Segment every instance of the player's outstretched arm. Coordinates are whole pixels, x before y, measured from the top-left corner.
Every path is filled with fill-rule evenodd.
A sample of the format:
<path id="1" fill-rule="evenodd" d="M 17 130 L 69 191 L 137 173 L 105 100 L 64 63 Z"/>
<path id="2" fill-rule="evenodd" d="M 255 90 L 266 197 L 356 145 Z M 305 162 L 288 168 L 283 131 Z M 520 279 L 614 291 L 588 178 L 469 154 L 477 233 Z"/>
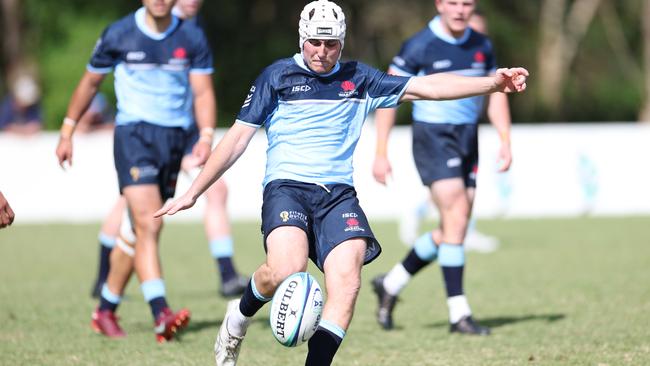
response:
<path id="1" fill-rule="evenodd" d="M 527 70 L 523 68 L 503 68 L 497 70 L 493 76 L 481 77 L 469 77 L 446 73 L 438 73 L 425 76 L 413 77 L 400 101 L 426 100 L 445 100 L 456 99 L 499 92 L 511 93 L 516 92 L 523 92 L 526 88 L 526 81 L 529 74 Z"/>
<path id="2" fill-rule="evenodd" d="M 179 211 L 184 210 L 193 206 L 200 195 L 229 169 L 244 152 L 257 129 L 240 123 L 235 123 L 228 131 L 212 152 L 205 165 L 186 193 L 174 200 L 168 202 L 159 210 L 153 215 L 157 218 L 166 214 L 172 215 Z"/>
<path id="3" fill-rule="evenodd" d="M 77 122 L 89 107 L 103 80 L 106 75 L 86 71 L 82 77 L 73 94 L 69 103 L 66 115 L 60 131 L 60 138 L 55 152 L 59 163 L 62 168 L 64 167 L 64 162 L 68 162 L 71 167 L 72 163 L 73 150 L 72 145 L 72 138 Z"/>

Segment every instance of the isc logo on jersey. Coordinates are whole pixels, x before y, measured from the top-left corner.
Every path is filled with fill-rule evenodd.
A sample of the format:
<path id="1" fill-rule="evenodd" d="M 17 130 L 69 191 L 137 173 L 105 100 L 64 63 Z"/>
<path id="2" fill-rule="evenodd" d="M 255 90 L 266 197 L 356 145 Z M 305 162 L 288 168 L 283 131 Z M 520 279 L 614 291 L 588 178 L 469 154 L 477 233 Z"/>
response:
<path id="1" fill-rule="evenodd" d="M 308 85 L 295 85 L 297 86 L 293 86 L 291 90 L 291 93 L 303 92 L 307 92 L 313 89 Z"/>
<path id="2" fill-rule="evenodd" d="M 313 336 L 320 322 L 323 308 L 323 294 L 320 286 L 314 277 L 305 272 L 299 272 L 291 275 L 278 287 L 273 297 L 270 312 L 270 325 L 274 336 L 283 346 L 294 347 L 306 342 Z"/>

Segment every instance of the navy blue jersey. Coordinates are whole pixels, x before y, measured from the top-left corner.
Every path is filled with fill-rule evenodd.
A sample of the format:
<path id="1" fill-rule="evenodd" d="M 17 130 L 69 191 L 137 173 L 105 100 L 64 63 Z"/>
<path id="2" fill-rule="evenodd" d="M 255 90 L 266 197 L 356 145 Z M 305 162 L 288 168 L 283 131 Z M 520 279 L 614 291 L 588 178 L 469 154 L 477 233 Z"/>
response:
<path id="1" fill-rule="evenodd" d="M 282 59 L 267 67 L 253 84 L 237 117 L 237 122 L 256 127 L 265 125 L 268 141 L 266 173 L 264 184 L 276 179 L 289 179 L 308 183 L 327 184 L 342 183 L 352 185 L 352 156 L 361 132 L 362 125 L 367 115 L 378 107 L 395 107 L 406 89 L 409 78 L 389 75 L 359 62 L 348 62 L 338 63 L 329 74 L 316 74 L 308 68 L 299 53 L 292 58 Z"/>
<path id="2" fill-rule="evenodd" d="M 194 22 L 185 22 L 173 16 L 171 24 L 164 33 L 154 33 L 145 24 L 145 9 L 142 8 L 112 24 L 105 30 L 96 45 L 87 68 L 90 72 L 107 73 L 115 68 L 115 90 L 118 103 L 117 108 L 116 124 L 121 125 L 142 121 L 166 127 L 178 127 L 187 128 L 194 123 L 192 90 L 189 83 L 189 73 L 209 74 L 213 72 L 212 63 L 212 55 L 203 30 Z"/>
<path id="3" fill-rule="evenodd" d="M 461 38 L 457 39 L 445 33 L 442 29 L 439 17 L 436 17 L 422 30 L 413 36 L 404 43 L 399 53 L 393 60 L 390 68 L 393 73 L 404 76 L 423 75 L 446 72 L 467 76 L 485 76 L 492 73 L 496 70 L 496 63 L 491 43 L 486 36 L 469 28 Z M 484 96 L 476 96 L 468 98 L 444 101 L 415 101 L 413 109 L 413 119 L 420 122 L 461 124 L 476 123 L 482 110 Z"/>

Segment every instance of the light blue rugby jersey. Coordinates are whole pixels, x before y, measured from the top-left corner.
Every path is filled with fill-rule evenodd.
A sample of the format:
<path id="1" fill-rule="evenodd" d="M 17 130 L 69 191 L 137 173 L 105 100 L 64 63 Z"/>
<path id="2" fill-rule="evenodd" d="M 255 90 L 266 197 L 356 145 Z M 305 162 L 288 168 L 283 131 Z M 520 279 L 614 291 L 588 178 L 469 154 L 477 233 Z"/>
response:
<path id="1" fill-rule="evenodd" d="M 495 72 L 496 68 L 496 63 L 491 43 L 486 36 L 468 28 L 463 36 L 457 39 L 445 33 L 442 29 L 440 18 L 436 16 L 427 26 L 404 43 L 398 55 L 394 58 L 390 67 L 393 72 L 401 76 L 426 75 L 443 72 L 448 72 L 466 76 L 485 76 Z M 483 108 L 484 96 L 476 96 L 462 99 L 443 101 L 414 101 L 412 115 L 414 121 L 431 123 L 476 124 Z"/>
<path id="2" fill-rule="evenodd" d="M 174 16 L 172 22 L 164 33 L 154 33 L 145 26 L 145 9 L 141 8 L 106 28 L 97 43 L 87 67 L 88 71 L 96 73 L 107 73 L 115 69 L 115 90 L 118 103 L 117 108 L 116 124 L 121 125 L 143 121 L 165 127 L 181 127 L 186 129 L 194 124 L 193 109 L 193 96 L 189 80 L 189 73 L 209 74 L 213 72 L 211 52 L 204 33 L 194 21 L 182 21 Z"/>
<path id="3" fill-rule="evenodd" d="M 308 183 L 323 184 L 345 183 L 353 186 L 353 153 L 359 138 L 364 120 L 369 113 L 378 107 L 395 107 L 405 91 L 410 78 L 389 75 L 359 62 L 339 62 L 330 73 L 318 75 L 309 69 L 299 53 L 292 58 L 281 59 L 265 69 L 252 86 L 237 117 L 237 122 L 256 127 L 265 126 L 268 140 L 266 172 L 263 185 L 275 179 L 289 179 Z"/>

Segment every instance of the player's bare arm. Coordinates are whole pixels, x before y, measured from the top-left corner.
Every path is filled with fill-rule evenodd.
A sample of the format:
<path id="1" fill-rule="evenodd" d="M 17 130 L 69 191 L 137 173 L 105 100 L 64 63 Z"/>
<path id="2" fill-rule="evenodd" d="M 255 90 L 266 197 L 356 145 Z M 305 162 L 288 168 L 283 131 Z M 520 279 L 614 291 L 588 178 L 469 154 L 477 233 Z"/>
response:
<path id="1" fill-rule="evenodd" d="M 375 159 L 373 163 L 373 176 L 377 182 L 385 185 L 387 183 L 387 179 L 392 173 L 392 167 L 388 158 L 388 141 L 390 133 L 396 121 L 397 108 L 382 108 L 384 109 L 379 109 L 375 112 L 376 140 L 376 146 Z M 393 75 L 397 75 L 390 67 L 387 73 Z"/>
<path id="2" fill-rule="evenodd" d="M 60 138 L 56 150 L 56 154 L 60 165 L 63 169 L 63 165 L 66 160 L 71 167 L 72 164 L 73 149 L 72 142 L 72 136 L 77 122 L 89 107 L 101 84 L 105 76 L 104 74 L 95 73 L 86 71 L 82 77 L 73 94 L 69 103 L 65 119 L 61 129 Z"/>
<path id="3" fill-rule="evenodd" d="M 214 130 L 216 123 L 217 114 L 216 101 L 211 74 L 203 74 L 191 73 L 189 78 L 194 97 L 194 113 L 198 129 L 200 133 L 200 137 L 194 146 L 192 152 L 197 159 L 198 165 L 202 164 L 208 159 L 211 149 Z"/>
<path id="4" fill-rule="evenodd" d="M 257 129 L 240 123 L 235 123 L 227 132 L 212 152 L 205 165 L 186 193 L 177 199 L 170 201 L 154 214 L 155 218 L 166 214 L 172 215 L 179 211 L 184 210 L 193 206 L 200 195 L 212 184 L 222 176 L 238 159 L 246 149 Z"/>
<path id="5" fill-rule="evenodd" d="M 446 73 L 440 73 L 417 77 L 412 79 L 400 101 L 427 100 L 445 100 L 456 99 L 499 92 L 509 93 L 518 92 L 523 92 L 526 88 L 526 81 L 529 74 L 527 70 L 523 68 L 503 68 L 497 70 L 494 76 L 480 77 L 469 77 Z"/>
<path id="6" fill-rule="evenodd" d="M 510 141 L 511 118 L 508 99 L 507 95 L 503 93 L 494 93 L 489 96 L 489 100 L 487 110 L 487 114 L 490 121 L 496 130 L 499 136 L 501 145 L 500 146 L 497 159 L 497 167 L 498 171 L 503 172 L 507 171 L 510 167 L 512 162 L 512 155 Z"/>

